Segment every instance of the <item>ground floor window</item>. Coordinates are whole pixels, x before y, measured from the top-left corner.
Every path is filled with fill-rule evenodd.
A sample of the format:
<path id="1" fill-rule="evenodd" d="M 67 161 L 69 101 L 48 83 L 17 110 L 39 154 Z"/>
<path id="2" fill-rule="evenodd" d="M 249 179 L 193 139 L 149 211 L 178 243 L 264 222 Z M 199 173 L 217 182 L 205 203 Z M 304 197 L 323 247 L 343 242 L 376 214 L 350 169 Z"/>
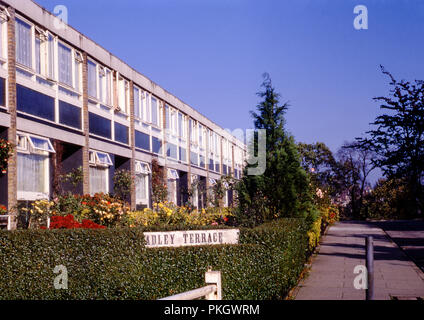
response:
<path id="1" fill-rule="evenodd" d="M 22 133 L 18 133 L 17 138 L 17 149 L 18 153 L 17 160 L 17 178 L 18 200 L 31 201 L 42 199 L 49 199 L 50 190 L 50 173 L 49 154 L 55 152 L 49 139 Z"/>
<path id="2" fill-rule="evenodd" d="M 177 182 L 179 178 L 179 176 L 177 170 L 173 169 L 168 169 L 168 177 L 167 181 L 168 195 L 168 201 L 173 203 L 176 204 L 177 204 Z"/>
<path id="3" fill-rule="evenodd" d="M 97 151 L 89 150 L 89 159 L 90 167 L 89 171 L 90 189 L 90 194 L 93 195 L 97 193 L 104 193 L 106 194 L 110 192 L 109 185 L 109 167 L 113 165 L 109 154 Z"/>
<path id="4" fill-rule="evenodd" d="M 198 208 L 199 204 L 199 195 L 198 188 L 199 176 L 197 175 L 191 175 L 191 180 L 192 194 L 191 198 L 192 202 L 192 205 L 196 208 Z"/>
<path id="5" fill-rule="evenodd" d="M 149 178 L 150 168 L 148 164 L 140 161 L 135 161 L 135 170 L 136 174 L 135 178 L 136 192 L 136 205 L 142 205 L 149 206 Z"/>
<path id="6" fill-rule="evenodd" d="M 107 167 L 102 167 L 90 166 L 89 172 L 90 180 L 90 194 L 93 195 L 97 193 L 109 193 L 109 183 L 108 178 L 109 168 Z"/>

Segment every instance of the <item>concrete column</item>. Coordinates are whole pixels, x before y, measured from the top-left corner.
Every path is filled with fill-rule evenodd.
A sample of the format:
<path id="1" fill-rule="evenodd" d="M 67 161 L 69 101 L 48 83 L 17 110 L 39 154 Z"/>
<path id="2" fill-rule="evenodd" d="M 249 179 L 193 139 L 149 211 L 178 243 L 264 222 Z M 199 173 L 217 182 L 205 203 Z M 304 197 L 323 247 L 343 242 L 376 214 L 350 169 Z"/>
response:
<path id="1" fill-rule="evenodd" d="M 82 155 L 83 159 L 82 164 L 83 162 L 83 194 L 90 194 L 89 175 L 89 123 L 88 100 L 88 56 L 84 51 L 83 55 L 82 74 L 82 83 L 83 95 L 82 93 L 83 101 L 83 131 L 85 138 L 85 144 L 82 149 L 83 149 Z"/>
<path id="2" fill-rule="evenodd" d="M 16 137 L 17 129 L 17 110 L 16 87 L 16 54 L 15 31 L 15 9 L 11 7 L 8 7 L 8 11 L 10 15 L 7 24 L 7 37 L 8 59 L 8 75 L 7 84 L 8 94 L 7 98 L 8 104 L 8 111 L 10 115 L 10 126 L 8 129 L 8 140 L 12 145 L 16 145 L 17 141 Z M 17 208 L 17 151 L 15 147 L 12 156 L 9 158 L 7 174 L 7 180 L 8 190 L 7 194 L 8 198 L 8 211 L 10 215 L 12 215 L 10 228 L 13 230 L 17 228 L 17 217 L 18 213 Z"/>
<path id="3" fill-rule="evenodd" d="M 135 103 L 134 102 L 135 97 L 134 96 L 134 85 L 133 81 L 131 81 L 129 91 L 130 89 L 130 144 L 132 153 L 130 163 L 130 169 L 131 175 L 133 178 L 131 186 L 130 197 L 130 201 L 131 209 L 134 210 L 136 209 L 136 196 L 135 173 L 135 121 L 134 116 L 135 112 L 134 107 Z"/>

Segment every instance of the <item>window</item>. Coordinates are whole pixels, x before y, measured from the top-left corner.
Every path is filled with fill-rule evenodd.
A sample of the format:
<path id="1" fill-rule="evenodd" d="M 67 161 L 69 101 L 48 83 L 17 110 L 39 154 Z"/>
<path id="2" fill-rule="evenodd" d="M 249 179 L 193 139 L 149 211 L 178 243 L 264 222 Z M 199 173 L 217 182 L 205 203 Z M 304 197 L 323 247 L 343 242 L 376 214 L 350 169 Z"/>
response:
<path id="1" fill-rule="evenodd" d="M 168 179 L 167 183 L 168 191 L 168 201 L 177 204 L 177 181 L 179 178 L 179 176 L 177 170 L 173 169 L 168 169 Z"/>
<path id="2" fill-rule="evenodd" d="M 89 172 L 90 184 L 90 194 L 92 195 L 96 193 L 109 193 L 109 166 L 113 165 L 109 154 L 101 152 L 95 151 L 89 151 L 89 158 L 90 168 Z"/>
<path id="3" fill-rule="evenodd" d="M 134 117 L 138 119 L 142 118 L 141 117 L 141 111 L 140 106 L 141 108 L 140 97 L 140 90 L 136 87 L 134 87 Z"/>
<path id="4" fill-rule="evenodd" d="M 171 113 L 171 130 L 172 134 L 176 136 L 177 134 L 178 129 L 177 120 L 177 112 L 174 110 L 172 110 Z"/>
<path id="5" fill-rule="evenodd" d="M 105 103 L 106 101 L 105 88 L 104 88 L 106 84 L 106 75 L 105 70 L 104 68 L 99 66 L 98 69 L 98 97 L 101 102 Z"/>
<path id="6" fill-rule="evenodd" d="M 109 191 L 108 170 L 109 172 L 108 168 L 90 166 L 89 172 L 90 178 L 90 194 L 93 195 L 97 193 L 108 193 Z"/>
<path id="7" fill-rule="evenodd" d="M 18 167 L 17 173 L 18 183 L 18 200 L 34 201 L 40 199 L 49 199 L 49 170 L 49 154 L 55 152 L 55 151 L 49 139 L 31 135 L 18 133 L 17 138 L 18 143 L 17 147 L 18 155 L 17 163 Z"/>
<path id="8" fill-rule="evenodd" d="M 157 99 L 153 97 L 151 97 L 151 108 L 152 124 L 156 125 L 154 126 L 159 126 L 159 117 L 158 106 Z"/>
<path id="9" fill-rule="evenodd" d="M 73 87 L 72 63 L 72 50 L 68 47 L 64 45 L 60 42 L 58 45 L 58 52 L 59 74 L 59 82 L 60 82 L 67 85 L 71 87 Z"/>
<path id="10" fill-rule="evenodd" d="M 196 208 L 198 208 L 198 189 L 196 186 L 194 189 L 193 187 L 192 200 L 192 205 Z M 199 180 L 199 176 L 195 175 L 191 175 L 191 184 L 197 184 Z"/>
<path id="11" fill-rule="evenodd" d="M 129 85 L 128 81 L 122 78 L 120 78 L 119 81 L 119 88 L 118 103 L 119 107 L 123 113 L 128 113 L 129 101 Z"/>
<path id="12" fill-rule="evenodd" d="M 36 62 L 35 60 L 36 68 L 36 72 L 39 74 L 41 74 L 41 38 L 39 34 L 37 34 L 35 40 L 35 56 Z"/>
<path id="13" fill-rule="evenodd" d="M 170 130 L 171 126 L 170 121 L 170 109 L 168 105 L 166 105 L 165 110 L 165 128 L 168 130 Z"/>
<path id="14" fill-rule="evenodd" d="M 8 19 L 7 14 L 4 10 L 3 12 L 0 8 L 0 57 L 5 57 L 5 53 L 3 52 L 3 48 L 7 48 L 7 44 L 6 47 L 3 42 L 3 38 L 4 39 L 8 38 L 4 36 L 5 30 L 7 30 L 5 22 L 7 22 Z"/>
<path id="15" fill-rule="evenodd" d="M 89 60 L 88 63 L 88 92 L 89 96 L 94 97 L 92 98 L 97 98 L 97 82 L 96 77 L 97 79 L 96 72 L 96 64 Z"/>
<path id="16" fill-rule="evenodd" d="M 191 143 L 196 143 L 197 141 L 196 136 L 197 138 L 196 132 L 197 134 L 196 127 L 196 122 L 194 120 L 190 119 L 189 122 L 190 138 Z"/>
<path id="17" fill-rule="evenodd" d="M 18 63 L 32 69 L 32 45 L 31 26 L 20 19 L 16 19 L 15 26 L 16 48 L 16 59 L 17 63 Z"/>
<path id="18" fill-rule="evenodd" d="M 108 69 L 106 69 L 106 84 L 105 88 L 106 92 L 106 99 L 105 103 L 110 106 L 113 105 L 112 99 L 113 95 L 113 81 L 112 72 Z"/>
<path id="19" fill-rule="evenodd" d="M 81 91 L 80 88 L 81 88 L 80 84 L 81 78 L 80 80 L 81 68 L 83 61 L 83 57 L 81 53 L 77 51 L 75 51 L 74 69 L 74 73 L 75 73 L 74 77 L 75 87 L 74 85 L 75 90 L 80 92 Z"/>
<path id="20" fill-rule="evenodd" d="M 180 113 L 178 113 L 178 136 L 182 138 L 185 138 L 185 117 Z"/>
<path id="21" fill-rule="evenodd" d="M 143 174 L 149 174 L 151 172 L 149 164 L 139 161 L 136 160 L 135 163 L 135 169 L 136 173 Z"/>
<path id="22" fill-rule="evenodd" d="M 48 36 L 48 58 L 49 56 L 48 63 L 48 76 L 50 79 L 54 79 L 55 77 L 55 71 L 54 64 L 55 66 L 54 60 L 55 62 L 54 38 L 50 33 Z"/>
<path id="23" fill-rule="evenodd" d="M 203 126 L 200 124 L 199 123 L 198 130 L 198 140 L 200 148 L 204 148 L 203 130 Z"/>
<path id="24" fill-rule="evenodd" d="M 172 169 L 168 169 L 168 179 L 175 180 L 179 179 L 179 175 L 177 171 L 178 170 Z"/>
<path id="25" fill-rule="evenodd" d="M 149 191 L 148 193 L 149 187 L 149 177 L 150 169 L 149 164 L 139 161 L 135 160 L 135 168 L 136 176 L 135 174 L 136 194 L 136 204 L 140 204 L 147 205 L 149 204 Z"/>
<path id="26" fill-rule="evenodd" d="M 142 92 L 141 98 L 143 102 L 144 100 L 142 113 L 143 115 L 143 121 L 150 123 L 151 121 L 150 116 L 151 112 L 150 99 L 150 93 L 149 95 L 146 91 L 144 94 Z"/>

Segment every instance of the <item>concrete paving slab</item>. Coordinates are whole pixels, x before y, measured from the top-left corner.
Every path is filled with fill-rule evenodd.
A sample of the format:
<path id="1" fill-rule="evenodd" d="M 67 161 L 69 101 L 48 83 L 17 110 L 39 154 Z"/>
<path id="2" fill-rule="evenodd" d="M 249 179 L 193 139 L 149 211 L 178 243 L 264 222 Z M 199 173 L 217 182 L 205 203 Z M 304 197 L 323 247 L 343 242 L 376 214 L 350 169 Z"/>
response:
<path id="1" fill-rule="evenodd" d="M 318 253 L 313 259 L 311 269 L 308 276 L 299 286 L 295 298 L 299 300 L 365 300 L 365 290 L 358 290 L 354 288 L 354 280 L 358 275 L 353 272 L 355 267 L 359 265 L 365 265 L 365 238 L 370 235 L 374 237 L 375 261 L 374 266 L 375 270 L 374 279 L 375 279 L 374 296 L 376 300 L 388 300 L 394 295 L 407 297 L 424 295 L 424 276 L 421 272 L 402 250 L 391 240 L 383 230 L 374 224 L 361 222 L 340 222 L 329 228 L 327 235 L 323 237 Z"/>

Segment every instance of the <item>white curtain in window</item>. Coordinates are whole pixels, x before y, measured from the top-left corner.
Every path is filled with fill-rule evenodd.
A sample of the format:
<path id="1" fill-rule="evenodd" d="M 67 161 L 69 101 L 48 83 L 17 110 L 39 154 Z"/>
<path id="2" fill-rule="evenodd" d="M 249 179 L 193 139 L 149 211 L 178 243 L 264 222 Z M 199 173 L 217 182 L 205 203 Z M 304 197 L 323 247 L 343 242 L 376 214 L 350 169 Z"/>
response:
<path id="1" fill-rule="evenodd" d="M 98 167 L 91 167 L 90 165 L 90 194 L 93 195 L 96 193 L 107 193 L 109 192 L 108 187 L 108 168 Z"/>
<path id="2" fill-rule="evenodd" d="M 135 176 L 136 190 L 136 200 L 137 204 L 144 203 L 146 203 L 148 198 L 146 184 L 147 186 L 147 183 L 148 175 L 139 174 Z"/>
<path id="3" fill-rule="evenodd" d="M 72 58 L 71 49 L 59 43 L 58 48 L 59 73 L 59 81 L 72 87 Z"/>
<path id="4" fill-rule="evenodd" d="M 31 42 L 31 26 L 24 22 L 16 18 L 15 28 L 16 46 L 16 58 L 17 62 L 30 68 L 32 67 L 32 56 L 31 51 L 32 47 Z"/>
<path id="5" fill-rule="evenodd" d="M 96 82 L 97 77 L 96 76 L 96 65 L 90 61 L 88 61 L 88 94 L 92 97 L 97 98 L 97 86 Z"/>
<path id="6" fill-rule="evenodd" d="M 45 160 L 49 157 L 45 156 L 36 154 L 26 154 L 18 153 L 18 157 L 17 161 L 18 167 L 18 191 L 25 192 L 33 192 L 44 193 L 48 191 L 46 187 L 47 187 L 46 175 L 48 163 L 49 162 Z"/>
<path id="7" fill-rule="evenodd" d="M 168 197 L 168 201 L 173 203 L 176 204 L 177 195 L 176 192 L 176 180 L 170 179 L 167 180 Z"/>

